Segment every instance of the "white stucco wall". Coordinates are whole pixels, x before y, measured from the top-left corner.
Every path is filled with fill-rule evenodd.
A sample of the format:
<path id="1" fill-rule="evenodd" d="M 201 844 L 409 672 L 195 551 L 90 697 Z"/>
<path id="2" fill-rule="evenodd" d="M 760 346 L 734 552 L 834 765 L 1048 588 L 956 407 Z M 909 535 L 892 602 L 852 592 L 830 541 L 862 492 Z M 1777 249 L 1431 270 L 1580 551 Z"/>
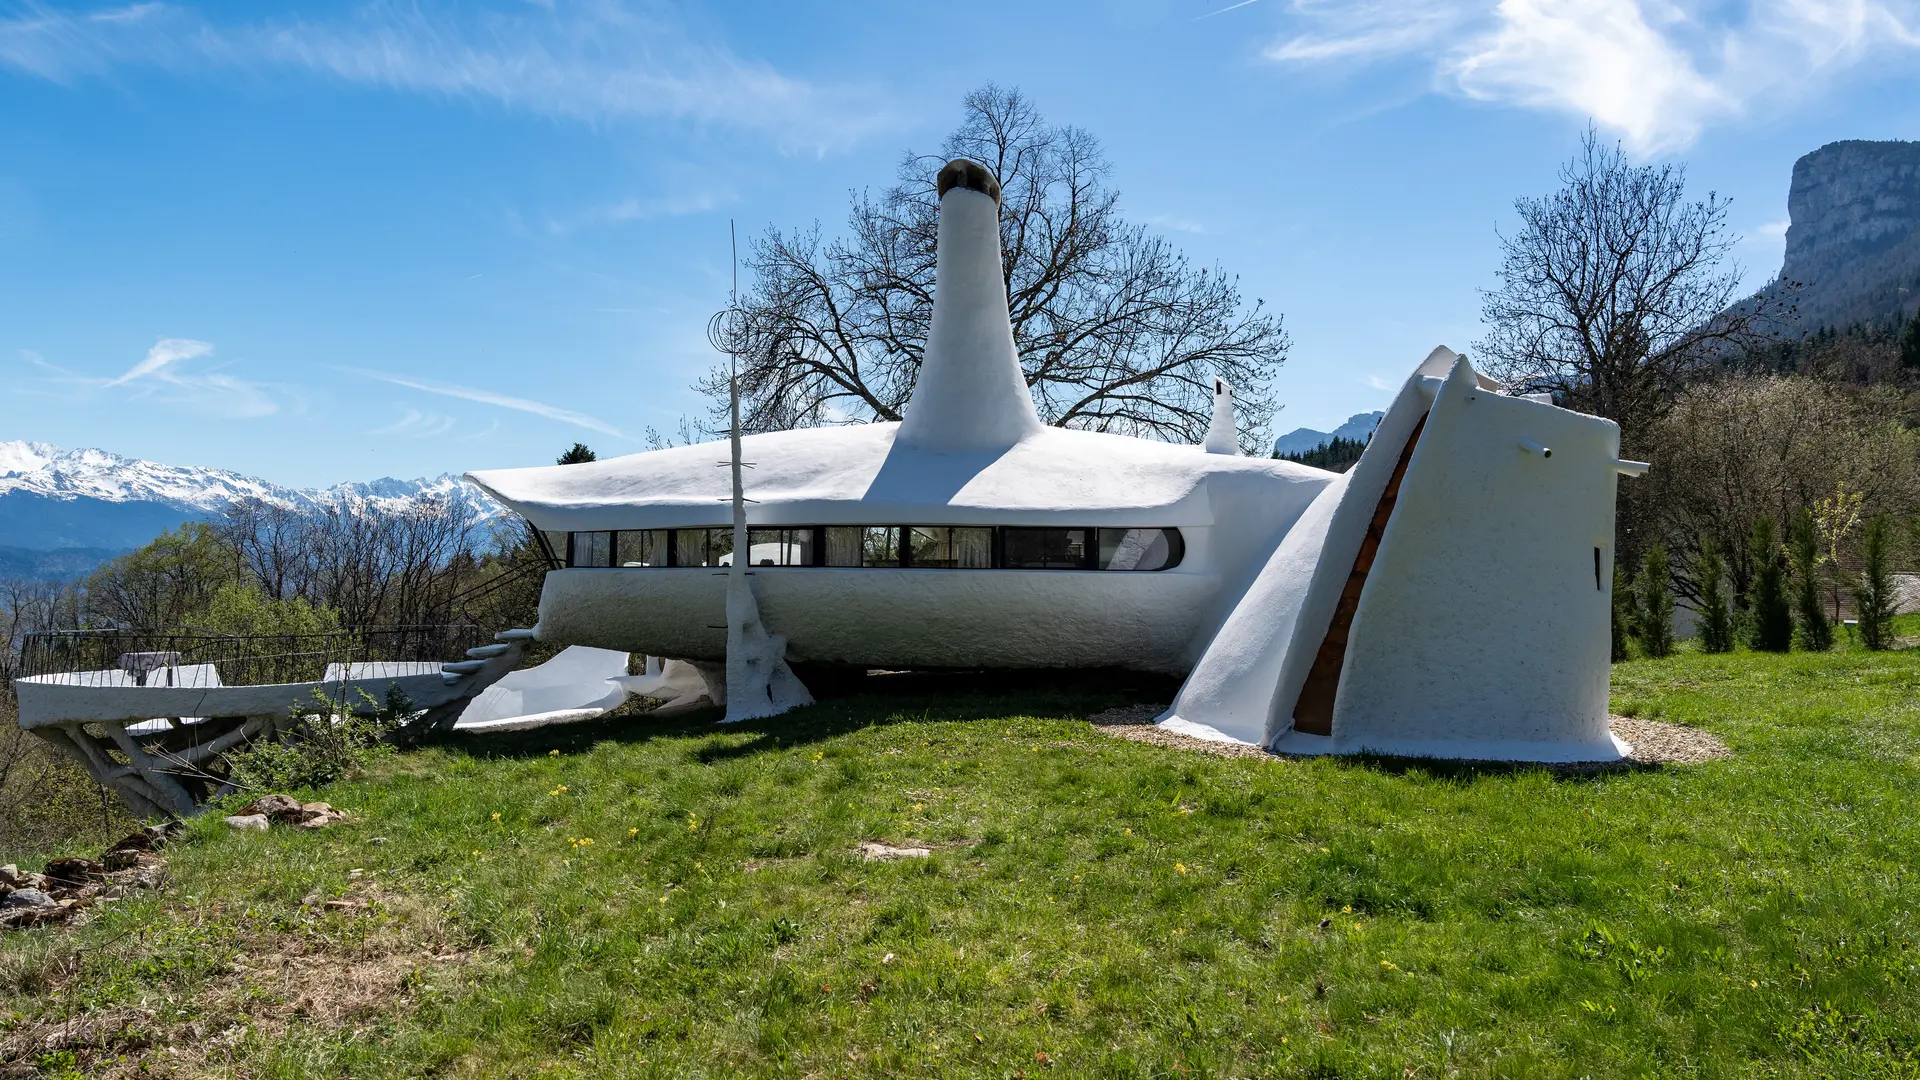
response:
<path id="1" fill-rule="evenodd" d="M 1291 723 L 1290 711 L 1331 620 L 1338 599 L 1377 504 L 1409 435 L 1428 408 L 1439 381 L 1416 372 L 1403 386 L 1359 462 L 1349 472 L 1334 477 L 1292 529 L 1263 549 L 1272 553 L 1253 562 L 1258 576 L 1244 587 L 1222 591 L 1232 610 L 1205 644 L 1205 650 L 1162 723 L 1204 737 L 1217 736 L 1255 744 L 1269 742 Z"/>
<path id="2" fill-rule="evenodd" d="M 967 668 L 1122 667 L 1179 674 L 1189 665 L 1187 649 L 1221 587 L 1218 574 L 1186 571 L 1156 572 L 765 568 L 753 577 L 763 617 L 788 638 L 788 660 L 905 668 Z M 550 572 L 543 589 L 539 629 L 542 640 L 705 661 L 724 658 L 725 572 L 651 569 L 576 569 Z"/>
<path id="3" fill-rule="evenodd" d="M 1444 757 L 1541 760 L 1590 760 L 1620 756 L 1607 725 L 1611 553 L 1618 435 L 1613 422 L 1484 390 L 1462 360 L 1440 390 L 1414 453 L 1354 617 L 1334 708 L 1332 749 Z M 1551 458 L 1524 448 L 1523 440 L 1552 451 Z M 1599 548 L 1601 571 L 1596 582 L 1594 549 Z"/>

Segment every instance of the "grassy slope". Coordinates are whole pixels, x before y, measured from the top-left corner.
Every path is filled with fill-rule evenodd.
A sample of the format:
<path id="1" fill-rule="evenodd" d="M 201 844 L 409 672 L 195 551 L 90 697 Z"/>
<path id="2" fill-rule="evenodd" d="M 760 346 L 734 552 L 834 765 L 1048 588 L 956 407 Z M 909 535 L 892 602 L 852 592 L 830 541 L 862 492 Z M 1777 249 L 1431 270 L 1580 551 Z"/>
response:
<path id="1" fill-rule="evenodd" d="M 1574 779 L 1537 771 L 1204 758 L 1106 737 L 1072 718 L 1121 701 L 1118 690 L 842 699 L 763 726 L 625 721 L 506 744 L 476 740 L 390 759 L 373 778 L 324 793 L 358 821 L 320 834 L 235 835 L 204 819 L 171 857 L 178 884 L 165 898 L 130 901 L 67 939 L 37 931 L 0 942 L 16 1031 L 64 1010 L 153 1009 L 141 1023 L 206 1069 L 265 1075 L 646 1076 L 794 1075 L 1331 1076 L 1920 1076 L 1920 988 L 1915 921 L 1920 653 L 1682 657 L 1615 668 L 1615 708 L 1717 731 L 1737 756 L 1708 765 Z M 349 965 L 422 948 L 460 955 L 411 967 L 369 1010 L 291 1002 L 299 993 L 245 954 L 303 952 Z M 937 845 L 928 861 L 863 864 L 855 845 L 869 839 Z M 385 899 L 371 908 L 316 914 L 298 902 L 313 891 Z M 45 1059 L 104 1071 L 104 1060 L 68 1053 Z"/>

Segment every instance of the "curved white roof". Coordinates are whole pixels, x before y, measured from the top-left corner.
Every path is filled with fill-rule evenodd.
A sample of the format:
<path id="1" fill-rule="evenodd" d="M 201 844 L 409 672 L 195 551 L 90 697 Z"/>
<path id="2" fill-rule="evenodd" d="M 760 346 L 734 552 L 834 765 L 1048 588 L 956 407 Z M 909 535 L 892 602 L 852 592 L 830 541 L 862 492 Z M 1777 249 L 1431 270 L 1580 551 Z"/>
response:
<path id="1" fill-rule="evenodd" d="M 743 459 L 756 465 L 746 474 L 750 521 L 755 525 L 920 523 L 1199 526 L 1215 521 L 1208 489 L 1225 481 L 1239 494 L 1267 488 L 1274 497 L 1285 491 L 1303 504 L 1336 474 L 1290 462 L 1204 453 L 1200 447 L 1110 434 L 1045 427 L 1000 450 L 941 454 L 894 442 L 898 423 L 778 431 L 742 438 Z M 467 478 L 544 530 L 565 531 L 720 526 L 729 520 L 728 446 L 723 441 L 635 454 L 591 463 L 473 472 Z"/>

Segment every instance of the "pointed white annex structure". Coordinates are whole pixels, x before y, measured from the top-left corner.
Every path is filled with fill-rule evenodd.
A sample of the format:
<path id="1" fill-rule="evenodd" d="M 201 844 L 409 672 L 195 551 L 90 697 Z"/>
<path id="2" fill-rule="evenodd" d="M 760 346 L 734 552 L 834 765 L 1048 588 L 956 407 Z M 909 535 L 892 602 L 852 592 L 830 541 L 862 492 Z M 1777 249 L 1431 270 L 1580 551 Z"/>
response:
<path id="1" fill-rule="evenodd" d="M 1610 734 L 1607 719 L 1608 638 L 1615 483 L 1645 466 L 1617 459 L 1618 427 L 1610 421 L 1503 394 L 1459 355 L 1441 347 L 1432 353 L 1402 388 L 1356 466 L 1327 487 L 1281 543 L 1199 660 L 1163 725 L 1205 736 L 1264 744 L 1295 753 L 1373 753 L 1474 759 L 1581 761 L 1617 759 L 1629 749 Z"/>
<path id="2" fill-rule="evenodd" d="M 1237 455 L 1239 451 L 1236 416 L 1233 404 L 1231 386 L 1217 376 L 1213 380 L 1214 390 L 1210 425 L 1202 445 L 1205 452 L 1212 454 Z"/>
<path id="3" fill-rule="evenodd" d="M 1000 184 L 983 165 L 960 158 L 942 168 L 936 179 L 940 205 L 936 250 L 935 296 L 928 339 L 913 392 L 904 413 L 896 444 L 936 453 L 970 453 L 1005 449 L 1044 427 L 1035 410 L 1012 335 L 999 232 Z"/>

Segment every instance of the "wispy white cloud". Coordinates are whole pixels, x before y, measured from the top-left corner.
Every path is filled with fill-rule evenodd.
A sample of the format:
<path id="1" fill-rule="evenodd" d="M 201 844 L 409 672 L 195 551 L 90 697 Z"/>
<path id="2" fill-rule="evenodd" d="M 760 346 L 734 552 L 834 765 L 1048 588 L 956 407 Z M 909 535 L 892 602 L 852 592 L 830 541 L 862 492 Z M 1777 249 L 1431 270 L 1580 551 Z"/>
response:
<path id="1" fill-rule="evenodd" d="M 1370 374 L 1365 377 L 1365 382 L 1369 388 L 1379 391 L 1391 391 L 1398 387 L 1390 380 L 1381 376 Z"/>
<path id="2" fill-rule="evenodd" d="M 194 77 L 217 71 L 292 70 L 355 85 L 488 101 L 511 109 L 596 123 L 635 117 L 738 127 L 769 135 L 785 146 L 823 150 L 846 144 L 890 121 L 879 94 L 863 87 L 818 85 L 696 37 L 668 7 L 656 3 L 597 0 L 561 8 L 524 5 L 490 11 L 426 4 L 375 3 L 339 19 L 219 23 L 192 8 L 166 3 L 143 3 L 86 13 L 63 11 L 34 2 L 12 18 L 0 18 L 0 66 L 63 84 L 109 75 L 120 68 L 152 67 Z"/>
<path id="3" fill-rule="evenodd" d="M 227 418 L 243 419 L 270 416 L 282 410 L 275 392 L 286 388 L 246 380 L 217 369 L 189 364 L 215 352 L 212 343 L 186 338 L 161 338 L 151 347 L 142 358 L 117 377 L 99 377 L 76 373 L 47 362 L 37 354 L 27 355 L 27 360 L 56 374 L 52 381 L 95 392 L 120 388 L 132 393 L 133 399 L 189 408 L 194 411 Z"/>
<path id="4" fill-rule="evenodd" d="M 214 350 L 210 343 L 191 339 L 163 338 L 150 348 L 144 358 L 122 375 L 109 381 L 106 385 L 113 386 L 122 385 L 144 377 L 162 374 L 167 369 L 180 361 L 208 355 Z"/>
<path id="5" fill-rule="evenodd" d="M 368 378 L 424 392 L 528 413 L 621 438 L 627 438 L 621 431 L 595 417 L 528 399 L 501 394 L 474 387 L 437 383 L 411 377 L 357 369 L 346 369 Z"/>
<path id="6" fill-rule="evenodd" d="M 1237 0 L 1237 1 L 1195 17 L 1194 21 L 1200 21 L 1257 3 L 1259 0 Z"/>
<path id="7" fill-rule="evenodd" d="M 494 419 L 486 429 L 461 437 L 462 442 L 484 442 L 490 439 L 499 432 L 502 426 L 498 419 Z"/>
<path id="8" fill-rule="evenodd" d="M 1711 124 L 1738 118 L 1764 105 L 1805 95 L 1809 86 L 1874 59 L 1920 53 L 1920 0 L 1344 0 L 1293 0 L 1294 29 L 1266 49 L 1270 60 L 1298 64 L 1410 57 L 1430 65 L 1437 87 L 1475 99 L 1585 116 L 1620 136 L 1630 151 L 1643 156 L 1683 148 Z"/>
<path id="9" fill-rule="evenodd" d="M 366 435 L 395 435 L 422 438 L 432 437 L 444 434 L 455 426 L 456 421 L 451 417 L 435 413 L 424 413 L 420 410 L 408 406 L 400 418 L 391 424 L 368 431 Z"/>
<path id="10" fill-rule="evenodd" d="M 732 189 L 722 186 L 671 194 L 628 198 L 592 207 L 571 216 L 550 218 L 547 222 L 548 232 L 558 235 L 573 232 L 583 228 L 619 225 L 641 221 L 706 213 L 732 202 L 736 196 Z"/>
<path id="11" fill-rule="evenodd" d="M 1141 223 L 1159 228 L 1194 234 L 1206 234 L 1209 230 L 1201 223 L 1189 218 L 1164 213 L 1143 216 L 1138 219 Z"/>

